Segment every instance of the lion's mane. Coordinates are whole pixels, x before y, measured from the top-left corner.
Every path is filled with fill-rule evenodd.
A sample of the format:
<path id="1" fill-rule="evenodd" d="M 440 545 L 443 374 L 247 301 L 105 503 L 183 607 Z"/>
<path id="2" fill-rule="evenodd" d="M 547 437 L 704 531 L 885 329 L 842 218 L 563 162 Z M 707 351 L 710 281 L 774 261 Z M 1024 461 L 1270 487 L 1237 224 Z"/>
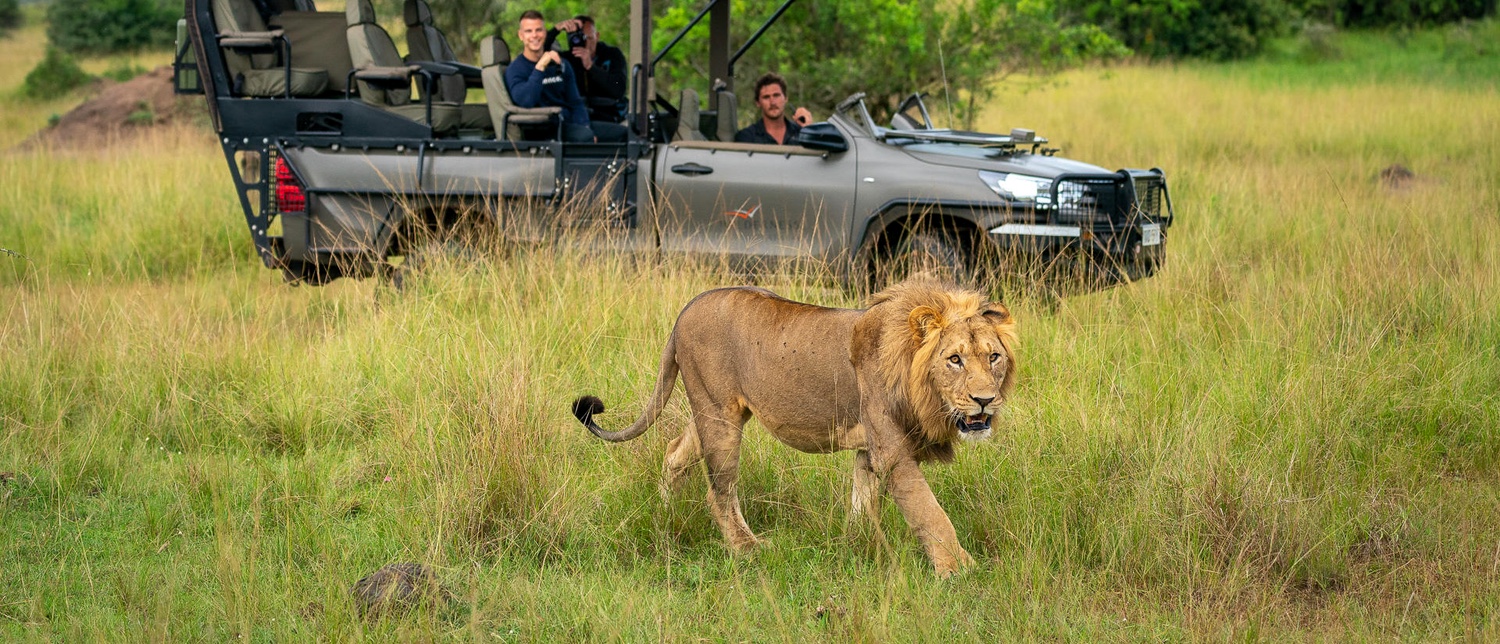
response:
<path id="1" fill-rule="evenodd" d="M 958 437 L 957 429 L 946 412 L 938 391 L 925 375 L 935 357 L 941 331 L 961 321 L 988 314 L 1006 352 L 1009 363 L 1001 389 L 1002 402 L 1008 397 L 1015 381 L 1017 332 L 1014 319 L 1003 306 L 987 303 L 979 292 L 955 289 L 938 282 L 918 280 L 899 283 L 874 295 L 869 303 L 870 309 L 881 311 L 876 372 L 883 376 L 890 396 L 911 415 L 919 429 L 919 443 L 924 444 L 928 456 L 946 461 L 952 457 L 951 445 Z"/>

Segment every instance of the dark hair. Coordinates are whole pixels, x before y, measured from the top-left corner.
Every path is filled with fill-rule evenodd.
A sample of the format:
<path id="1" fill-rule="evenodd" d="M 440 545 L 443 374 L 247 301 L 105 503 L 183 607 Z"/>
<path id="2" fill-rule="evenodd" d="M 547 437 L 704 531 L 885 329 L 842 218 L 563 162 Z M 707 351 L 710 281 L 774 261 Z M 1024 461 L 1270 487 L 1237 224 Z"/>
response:
<path id="1" fill-rule="evenodd" d="M 522 13 L 518 20 L 518 22 L 530 19 L 535 20 L 540 20 L 545 22 L 545 18 L 541 12 L 532 8 Z"/>
<path id="2" fill-rule="evenodd" d="M 754 99 L 758 100 L 761 90 L 766 86 L 774 84 L 779 86 L 784 95 L 787 93 L 787 85 L 785 79 L 779 74 L 775 72 L 767 72 L 758 78 L 755 84 L 754 91 Z"/>
<path id="3" fill-rule="evenodd" d="M 596 25 L 595 20 L 591 16 L 583 14 L 579 14 L 574 17 L 574 19 L 582 23 L 590 25 Z"/>

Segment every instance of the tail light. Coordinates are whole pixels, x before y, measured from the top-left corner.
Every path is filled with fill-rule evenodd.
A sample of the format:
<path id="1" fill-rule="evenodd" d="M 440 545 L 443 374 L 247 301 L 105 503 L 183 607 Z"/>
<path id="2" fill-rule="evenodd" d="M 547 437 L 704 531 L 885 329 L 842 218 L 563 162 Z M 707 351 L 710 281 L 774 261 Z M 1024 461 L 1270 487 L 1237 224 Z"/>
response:
<path id="1" fill-rule="evenodd" d="M 306 195 L 303 189 L 283 157 L 276 157 L 275 178 L 276 183 L 275 192 L 277 210 L 281 213 L 300 213 L 306 211 Z"/>

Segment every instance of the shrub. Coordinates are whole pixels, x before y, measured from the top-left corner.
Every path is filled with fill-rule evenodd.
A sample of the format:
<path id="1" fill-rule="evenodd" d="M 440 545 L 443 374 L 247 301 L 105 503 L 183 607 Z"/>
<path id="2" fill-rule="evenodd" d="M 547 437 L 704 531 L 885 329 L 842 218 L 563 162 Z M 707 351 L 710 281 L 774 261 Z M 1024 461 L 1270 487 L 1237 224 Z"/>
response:
<path id="1" fill-rule="evenodd" d="M 72 57 L 55 47 L 49 46 L 42 61 L 28 73 L 23 82 L 21 92 L 23 96 L 37 100 L 46 100 L 63 96 L 74 89 L 91 81 L 92 77 L 83 70 Z"/>
<path id="2" fill-rule="evenodd" d="M 162 0 L 56 0 L 48 10 L 48 38 L 53 45 L 71 53 L 101 54 L 170 44 L 175 36 L 173 27 L 181 9 L 180 3 L 167 3 Z"/>
<path id="3" fill-rule="evenodd" d="M 1441 24 L 1467 19 L 1475 19 L 1495 14 L 1497 0 L 1291 0 L 1294 7 L 1307 17 L 1345 27 L 1394 27 Z"/>
<path id="4" fill-rule="evenodd" d="M 20 11 L 19 5 L 17 0 L 0 0 L 0 34 L 4 34 L 10 30 L 20 26 L 23 21 L 23 17 Z"/>
<path id="5" fill-rule="evenodd" d="M 1241 58 L 1258 53 L 1268 39 L 1286 33 L 1297 13 L 1283 0 L 1148 0 L 1144 1 L 1110 0 L 1060 0 L 1061 7 L 1081 14 L 1084 22 L 1097 24 L 1138 52 L 1152 57 L 1199 57 L 1221 60 Z"/>

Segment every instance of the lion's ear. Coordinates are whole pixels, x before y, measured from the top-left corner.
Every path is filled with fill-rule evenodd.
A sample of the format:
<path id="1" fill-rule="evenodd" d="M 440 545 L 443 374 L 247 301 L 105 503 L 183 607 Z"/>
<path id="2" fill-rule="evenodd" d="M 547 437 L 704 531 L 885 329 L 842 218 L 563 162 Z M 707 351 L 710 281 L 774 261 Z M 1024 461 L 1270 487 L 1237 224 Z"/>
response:
<path id="1" fill-rule="evenodd" d="M 912 310 L 909 316 L 909 325 L 913 340 L 919 344 L 925 342 L 931 335 L 940 331 L 945 326 L 940 310 L 930 306 L 919 306 Z"/>
<path id="2" fill-rule="evenodd" d="M 1003 304 L 995 303 L 987 303 L 981 314 L 990 320 L 991 323 L 998 324 L 1002 324 L 1010 321 L 1011 317 L 1009 311 Z"/>

